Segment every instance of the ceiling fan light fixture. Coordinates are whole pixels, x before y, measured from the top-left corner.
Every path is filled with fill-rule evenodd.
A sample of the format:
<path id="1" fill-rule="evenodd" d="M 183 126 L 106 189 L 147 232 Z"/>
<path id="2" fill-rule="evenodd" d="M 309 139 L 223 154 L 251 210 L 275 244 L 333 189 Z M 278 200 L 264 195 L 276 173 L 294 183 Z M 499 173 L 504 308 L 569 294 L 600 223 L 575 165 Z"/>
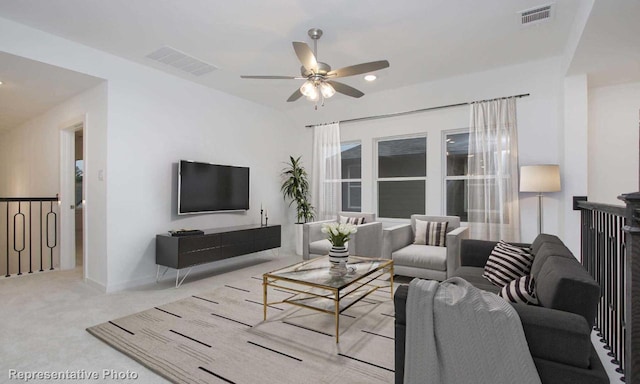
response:
<path id="1" fill-rule="evenodd" d="M 318 93 L 316 86 L 313 81 L 309 80 L 306 80 L 300 88 L 300 92 L 305 96 L 309 97 L 313 95 Z"/>
<path id="2" fill-rule="evenodd" d="M 324 98 L 329 98 L 333 96 L 336 92 L 332 85 L 326 82 L 322 82 L 320 85 L 320 90 Z"/>
<path id="3" fill-rule="evenodd" d="M 307 96 L 306 95 L 307 100 L 314 102 L 318 101 L 320 96 L 320 93 L 316 90 L 315 92 Z"/>

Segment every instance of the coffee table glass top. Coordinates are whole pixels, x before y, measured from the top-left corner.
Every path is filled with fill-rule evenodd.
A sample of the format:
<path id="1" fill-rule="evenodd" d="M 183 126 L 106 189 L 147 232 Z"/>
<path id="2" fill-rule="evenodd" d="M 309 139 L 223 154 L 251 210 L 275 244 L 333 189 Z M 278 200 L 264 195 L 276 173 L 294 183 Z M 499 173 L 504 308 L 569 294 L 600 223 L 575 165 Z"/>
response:
<path id="1" fill-rule="evenodd" d="M 279 279 L 305 283 L 316 286 L 337 289 L 341 289 L 364 277 L 391 265 L 392 261 L 387 259 L 375 259 L 363 257 L 349 256 L 349 260 L 347 266 L 348 273 L 344 276 L 334 276 L 330 274 L 330 264 L 328 255 L 317 258 L 302 262 L 265 274 L 265 276 Z"/>

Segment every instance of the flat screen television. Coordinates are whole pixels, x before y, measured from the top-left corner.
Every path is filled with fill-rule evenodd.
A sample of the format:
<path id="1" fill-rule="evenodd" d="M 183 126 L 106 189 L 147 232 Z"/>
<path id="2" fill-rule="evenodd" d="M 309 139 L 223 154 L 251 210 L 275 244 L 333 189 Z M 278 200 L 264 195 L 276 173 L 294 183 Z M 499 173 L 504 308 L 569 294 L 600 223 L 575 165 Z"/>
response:
<path id="1" fill-rule="evenodd" d="M 178 215 L 213 212 L 249 210 L 249 168 L 205 163 L 181 160 L 178 169 Z"/>

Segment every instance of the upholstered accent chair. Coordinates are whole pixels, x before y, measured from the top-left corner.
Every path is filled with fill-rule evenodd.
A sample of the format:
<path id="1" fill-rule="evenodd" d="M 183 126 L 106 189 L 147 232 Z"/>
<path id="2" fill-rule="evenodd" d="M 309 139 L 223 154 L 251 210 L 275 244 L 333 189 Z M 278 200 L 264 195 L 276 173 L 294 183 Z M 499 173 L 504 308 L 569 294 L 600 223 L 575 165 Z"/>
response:
<path id="1" fill-rule="evenodd" d="M 399 275 L 442 281 L 447 279 L 460 265 L 459 257 L 461 240 L 468 237 L 468 227 L 460 227 L 460 218 L 455 216 L 443 216 L 411 215 L 411 224 L 404 224 L 383 229 L 383 253 L 382 257 L 394 260 L 394 272 Z M 448 222 L 445 247 L 438 246 L 414 244 L 414 240 L 416 236 L 416 220 L 435 222 Z"/>
<path id="2" fill-rule="evenodd" d="M 356 233 L 352 235 L 348 245 L 348 250 L 350 255 L 362 256 L 376 258 L 380 258 L 382 249 L 382 222 L 376 222 L 376 216 L 374 213 L 352 212 L 339 212 L 335 220 L 327 220 L 308 223 L 303 224 L 303 259 L 306 260 L 320 256 L 327 255 L 331 246 L 326 234 L 321 232 L 323 223 L 340 222 L 340 216 L 347 217 L 365 217 L 364 224 L 358 225 Z"/>

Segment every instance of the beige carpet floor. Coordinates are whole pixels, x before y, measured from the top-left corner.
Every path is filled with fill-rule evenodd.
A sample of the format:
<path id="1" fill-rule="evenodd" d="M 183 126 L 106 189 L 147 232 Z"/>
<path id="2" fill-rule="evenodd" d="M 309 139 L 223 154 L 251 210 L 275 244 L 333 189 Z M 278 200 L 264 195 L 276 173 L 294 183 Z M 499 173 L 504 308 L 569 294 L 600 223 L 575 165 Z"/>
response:
<path id="1" fill-rule="evenodd" d="M 393 304 L 388 289 L 375 292 L 342 313 L 340 320 L 340 344 L 335 342 L 334 316 L 284 304 L 269 306 L 267 321 L 263 321 L 262 292 L 261 278 L 253 277 L 200 294 L 104 323 L 87 329 L 91 334 L 174 383 L 369 383 L 392 383 L 394 376 L 394 329 Z M 283 300 L 291 294 L 270 288 L 269 301 Z"/>

